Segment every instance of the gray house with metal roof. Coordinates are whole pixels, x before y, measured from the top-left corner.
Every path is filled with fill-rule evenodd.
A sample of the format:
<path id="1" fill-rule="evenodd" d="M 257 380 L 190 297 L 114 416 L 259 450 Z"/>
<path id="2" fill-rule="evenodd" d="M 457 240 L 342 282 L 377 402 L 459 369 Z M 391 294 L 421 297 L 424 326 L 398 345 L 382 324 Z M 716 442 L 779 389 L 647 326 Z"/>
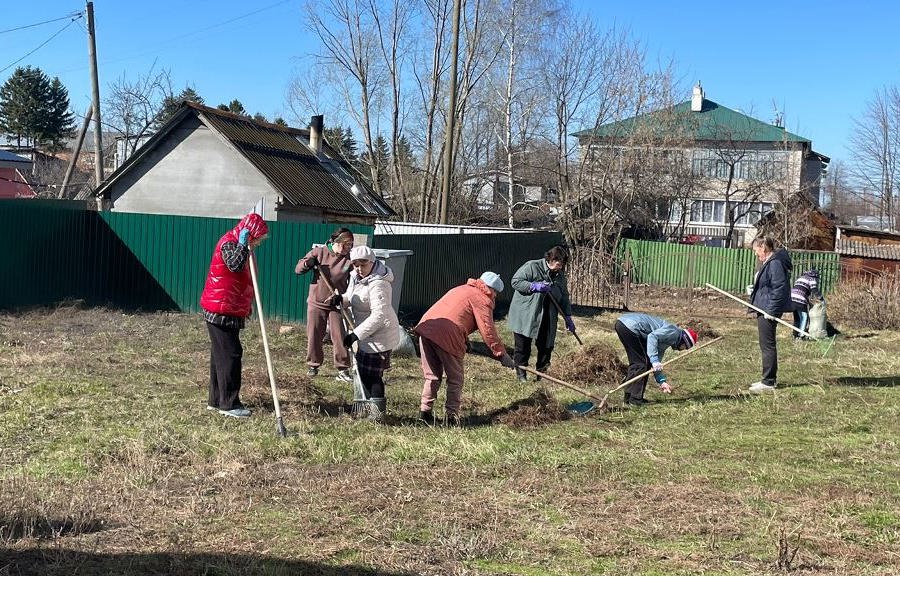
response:
<path id="1" fill-rule="evenodd" d="M 304 130 L 263 123 L 225 111 L 187 102 L 150 139 L 136 150 L 95 192 L 101 206 L 112 211 L 231 218 L 241 218 L 262 200 L 263 218 L 272 221 L 364 223 L 374 225 L 375 220 L 394 215 L 392 209 L 365 182 L 361 177 L 322 137 L 322 116 L 313 117 L 310 128 Z"/>

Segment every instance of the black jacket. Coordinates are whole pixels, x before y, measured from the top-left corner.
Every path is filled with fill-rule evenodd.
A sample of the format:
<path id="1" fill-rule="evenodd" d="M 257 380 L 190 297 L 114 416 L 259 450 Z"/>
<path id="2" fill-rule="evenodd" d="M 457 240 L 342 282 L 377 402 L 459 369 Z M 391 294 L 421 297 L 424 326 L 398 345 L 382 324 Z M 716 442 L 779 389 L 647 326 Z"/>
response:
<path id="1" fill-rule="evenodd" d="M 755 278 L 751 298 L 751 303 L 774 317 L 779 317 L 788 310 L 790 303 L 790 298 L 792 261 L 787 251 L 783 249 L 779 249 L 761 266 Z"/>

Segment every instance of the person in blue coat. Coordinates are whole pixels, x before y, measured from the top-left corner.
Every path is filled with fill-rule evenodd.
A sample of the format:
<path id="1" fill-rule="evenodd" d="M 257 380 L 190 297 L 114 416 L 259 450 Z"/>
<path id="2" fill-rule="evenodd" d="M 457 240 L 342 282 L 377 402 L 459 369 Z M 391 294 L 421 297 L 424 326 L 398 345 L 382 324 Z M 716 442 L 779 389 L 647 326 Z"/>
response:
<path id="1" fill-rule="evenodd" d="M 786 250 L 782 249 L 776 250 L 774 240 L 770 237 L 759 236 L 752 243 L 752 249 L 760 262 L 750 294 L 751 304 L 765 312 L 749 310 L 751 316 L 756 318 L 757 322 L 759 343 L 762 357 L 762 379 L 749 387 L 750 393 L 760 393 L 772 391 L 776 388 L 778 366 L 776 339 L 775 335 L 777 324 L 774 318 L 780 318 L 790 305 L 791 276 L 792 262 Z"/>
<path id="2" fill-rule="evenodd" d="M 558 305 L 562 310 L 566 328 L 574 334 L 575 328 L 565 272 L 569 257 L 568 251 L 563 246 L 554 246 L 546 252 L 544 258 L 528 261 L 517 270 L 510 281 L 514 290 L 507 321 L 508 326 L 514 335 L 515 349 L 513 358 L 517 367 L 516 372 L 519 381 L 526 381 L 526 373 L 518 367 L 527 366 L 531 353 L 532 342 L 537 349 L 536 370 L 543 372 L 549 367 L 557 331 Z"/>
<path id="3" fill-rule="evenodd" d="M 653 368 L 653 376 L 663 393 L 671 393 L 671 387 L 662 369 L 662 358 L 668 347 L 677 350 L 687 350 L 695 345 L 698 338 L 697 333 L 688 328 L 681 328 L 659 317 L 643 313 L 625 313 L 615 322 L 614 330 L 625 348 L 629 361 L 626 381 Z M 648 378 L 644 377 L 625 387 L 624 398 L 625 403 L 639 406 L 645 404 L 644 394 Z"/>

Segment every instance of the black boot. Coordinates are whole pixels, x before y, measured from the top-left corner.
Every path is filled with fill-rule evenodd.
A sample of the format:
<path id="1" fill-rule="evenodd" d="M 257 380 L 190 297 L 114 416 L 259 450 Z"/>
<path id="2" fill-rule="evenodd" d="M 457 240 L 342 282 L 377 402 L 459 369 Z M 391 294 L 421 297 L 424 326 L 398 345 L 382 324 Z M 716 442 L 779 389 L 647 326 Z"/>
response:
<path id="1" fill-rule="evenodd" d="M 637 398 L 629 396 L 626 402 L 631 405 L 636 406 L 642 406 L 648 404 L 646 400 L 642 398 Z"/>
<path id="2" fill-rule="evenodd" d="M 430 426 L 435 426 L 435 419 L 432 411 L 431 410 L 427 411 L 420 411 L 419 416 L 419 420 Z"/>
<path id="3" fill-rule="evenodd" d="M 527 375 L 525 371 L 517 367 L 516 368 L 516 372 L 517 380 L 520 382 L 526 382 L 527 380 Z"/>

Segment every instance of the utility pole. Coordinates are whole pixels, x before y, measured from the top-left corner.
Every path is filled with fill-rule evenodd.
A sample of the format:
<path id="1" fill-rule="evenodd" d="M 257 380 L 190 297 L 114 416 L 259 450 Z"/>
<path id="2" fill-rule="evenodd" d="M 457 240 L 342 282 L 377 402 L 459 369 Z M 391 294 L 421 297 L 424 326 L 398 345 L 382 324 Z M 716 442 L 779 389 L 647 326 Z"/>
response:
<path id="1" fill-rule="evenodd" d="M 89 58 L 92 89 L 92 108 L 94 122 L 95 164 L 95 185 L 99 187 L 104 178 L 100 102 L 96 50 L 93 2 L 87 2 L 86 6 Z"/>
<path id="2" fill-rule="evenodd" d="M 456 96 L 457 88 L 457 70 L 461 0 L 454 0 L 451 66 L 449 79 L 450 83 L 449 104 L 446 124 L 444 162 L 442 189 L 440 200 L 440 223 L 444 224 L 448 223 L 448 218 L 452 169 L 454 164 L 453 147 L 453 141 L 455 125 Z"/>

